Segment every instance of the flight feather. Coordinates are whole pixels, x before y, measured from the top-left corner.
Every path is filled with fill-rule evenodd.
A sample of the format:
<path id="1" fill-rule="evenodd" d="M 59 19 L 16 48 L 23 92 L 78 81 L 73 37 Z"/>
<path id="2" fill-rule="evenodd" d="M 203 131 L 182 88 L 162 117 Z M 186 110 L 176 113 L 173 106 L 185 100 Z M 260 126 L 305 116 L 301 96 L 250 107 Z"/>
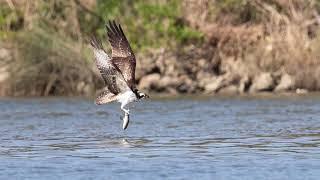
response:
<path id="1" fill-rule="evenodd" d="M 136 61 L 135 56 L 125 35 L 120 24 L 118 25 L 113 21 L 109 21 L 109 25 L 106 26 L 108 39 L 111 45 L 112 49 L 112 57 L 111 61 L 118 71 L 120 71 L 128 85 L 131 89 L 135 89 L 135 75 Z"/>

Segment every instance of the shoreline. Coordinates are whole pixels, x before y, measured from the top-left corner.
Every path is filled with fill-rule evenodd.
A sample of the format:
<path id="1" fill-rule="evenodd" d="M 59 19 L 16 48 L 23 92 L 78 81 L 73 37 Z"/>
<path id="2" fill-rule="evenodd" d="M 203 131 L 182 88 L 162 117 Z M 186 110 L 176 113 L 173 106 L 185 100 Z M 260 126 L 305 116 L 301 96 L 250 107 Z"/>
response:
<path id="1" fill-rule="evenodd" d="M 136 15 L 137 9 L 119 3 L 116 7 L 128 10 L 128 18 L 118 20 L 123 25 L 137 60 L 136 75 L 137 88 L 141 91 L 148 93 L 161 93 L 173 96 L 188 94 L 207 94 L 211 96 L 269 93 L 285 93 L 294 91 L 299 94 L 303 94 L 314 91 L 320 91 L 319 41 L 320 37 L 318 30 L 320 25 L 320 21 L 314 21 L 314 14 L 308 12 L 318 12 L 317 6 L 300 1 L 296 3 L 278 4 L 279 8 L 273 6 L 277 2 L 265 2 L 260 5 L 251 3 L 239 4 L 238 12 L 233 11 L 234 3 L 226 4 L 214 1 L 208 4 L 204 2 L 189 4 L 177 4 L 177 8 L 173 10 L 181 9 L 181 13 L 166 18 L 166 12 L 159 16 L 160 20 L 157 24 L 160 28 L 164 24 L 170 22 L 164 30 L 144 23 L 130 24 L 128 20 L 141 18 L 145 20 L 149 19 L 149 13 Z M 45 27 L 37 26 L 43 22 L 50 22 L 58 15 L 62 17 L 68 15 L 70 4 L 74 1 L 65 1 L 60 7 L 66 11 L 52 11 L 54 16 L 41 17 L 41 4 L 35 3 L 35 10 L 34 14 L 37 18 L 27 22 L 29 16 L 21 14 L 21 25 L 16 29 L 9 26 L 19 22 L 14 21 L 3 28 L 0 45 L 0 96 L 85 96 L 90 97 L 103 88 L 103 80 L 94 63 L 94 58 L 85 32 L 106 32 L 102 21 L 98 22 L 89 29 L 80 29 L 88 24 L 80 20 L 78 15 L 89 15 L 92 21 L 97 18 L 82 10 L 73 14 L 73 22 L 63 18 L 56 24 L 52 24 Z M 231 9 L 227 11 L 216 12 L 211 18 L 210 11 L 203 11 L 203 7 L 220 7 L 222 11 L 227 4 Z M 259 17 L 251 16 L 247 19 L 240 20 L 242 13 L 258 13 Z M 135 38 L 137 33 L 146 32 L 144 38 Z M 160 10 L 171 5 L 164 6 L 157 4 L 154 8 Z M 23 8 L 22 4 L 10 13 L 19 14 L 19 7 Z M 70 29 L 65 27 L 74 27 L 74 22 L 79 25 L 79 29 Z M 136 5 L 143 9 L 145 4 L 140 1 Z M 102 2 L 91 5 L 92 10 Z M 313 23 L 304 24 L 300 20 Z M 111 48 L 105 41 L 104 46 Z M 62 32 L 54 32 L 60 28 Z M 207 18 L 199 19 L 202 15 Z M 298 7 L 307 7 L 304 10 Z M 300 16 L 290 15 L 296 13 Z M 295 13 L 287 13 L 293 10 Z M 163 43 L 158 42 L 163 39 Z"/>
<path id="2" fill-rule="evenodd" d="M 177 100 L 181 99 L 181 100 L 185 99 L 192 100 L 192 99 L 197 100 L 221 99 L 286 99 L 291 98 L 295 99 L 306 98 L 306 99 L 315 98 L 315 100 L 319 99 L 320 101 L 320 92 L 316 91 L 318 92 L 311 92 L 303 94 L 298 94 L 294 92 L 284 92 L 280 93 L 268 92 L 253 93 L 239 94 L 216 94 L 212 95 L 204 94 L 179 94 L 175 95 L 162 93 L 154 93 L 148 94 L 151 98 L 145 101 L 160 100 Z M 94 101 L 95 97 L 96 96 L 0 96 L 0 102 L 1 100 L 12 99 L 20 100 L 29 99 L 44 99 L 42 100 L 49 99 L 68 99 L 72 100 L 77 99 L 91 100 Z"/>

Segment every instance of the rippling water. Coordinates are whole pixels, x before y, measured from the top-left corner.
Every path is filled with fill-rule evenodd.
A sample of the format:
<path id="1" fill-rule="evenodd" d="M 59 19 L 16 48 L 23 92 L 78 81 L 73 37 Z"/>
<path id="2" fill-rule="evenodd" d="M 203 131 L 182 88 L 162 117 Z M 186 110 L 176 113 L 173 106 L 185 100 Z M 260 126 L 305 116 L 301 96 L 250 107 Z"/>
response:
<path id="1" fill-rule="evenodd" d="M 190 98 L 146 101 L 135 105 L 131 110 L 131 122 L 126 132 L 121 129 L 119 104 L 97 106 L 88 100 L 59 98 L 55 99 L 0 99 L 0 179 L 178 179 L 320 179 L 320 97 L 300 97 L 286 98 L 230 98 L 198 99 Z"/>

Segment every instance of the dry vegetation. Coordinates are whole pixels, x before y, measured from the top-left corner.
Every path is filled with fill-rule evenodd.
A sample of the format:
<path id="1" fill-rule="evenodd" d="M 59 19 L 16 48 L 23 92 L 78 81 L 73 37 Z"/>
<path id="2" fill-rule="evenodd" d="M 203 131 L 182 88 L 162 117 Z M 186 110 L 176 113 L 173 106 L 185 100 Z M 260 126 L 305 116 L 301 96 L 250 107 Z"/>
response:
<path id="1" fill-rule="evenodd" d="M 310 0 L 305 1 L 293 0 L 281 0 L 265 1 L 257 0 L 239 2 L 245 4 L 239 14 L 242 14 L 243 19 L 241 19 L 233 13 L 230 16 L 230 11 L 223 10 L 221 16 L 211 17 L 210 12 L 206 7 L 210 6 L 211 1 L 194 1 L 190 0 L 185 4 L 194 12 L 200 13 L 195 17 L 202 17 L 196 19 L 191 15 L 186 17 L 193 26 L 205 33 L 209 43 L 217 49 L 217 53 L 216 61 L 221 61 L 221 67 L 231 74 L 235 74 L 245 79 L 249 78 L 248 83 L 253 83 L 255 77 L 264 72 L 270 72 L 274 80 L 275 86 L 279 83 L 281 76 L 289 73 L 295 84 L 287 89 L 304 88 L 310 90 L 320 90 L 320 82 L 319 78 L 320 73 L 319 58 L 319 25 L 320 21 L 317 8 L 318 2 Z M 204 8 L 208 11 L 203 10 Z"/>
<path id="2" fill-rule="evenodd" d="M 91 95 L 103 85 L 96 70 L 88 44 L 88 37 L 93 33 L 105 39 L 103 26 L 106 19 L 115 18 L 122 23 L 138 57 L 138 67 L 137 76 L 140 88 L 156 92 L 183 93 L 238 93 L 268 91 L 285 91 L 299 89 L 320 90 L 320 68 L 319 63 L 320 51 L 319 26 L 320 22 L 319 9 L 319 0 L 270 0 L 266 1 L 258 0 L 218 0 L 152 1 L 146 3 L 141 0 L 132 2 L 128 0 L 123 1 L 75 0 L 68 1 L 58 0 L 54 1 L 0 0 L 0 66 L 0 94 L 18 96 L 27 95 L 41 96 L 54 95 Z M 144 34 L 143 38 L 136 34 Z"/>

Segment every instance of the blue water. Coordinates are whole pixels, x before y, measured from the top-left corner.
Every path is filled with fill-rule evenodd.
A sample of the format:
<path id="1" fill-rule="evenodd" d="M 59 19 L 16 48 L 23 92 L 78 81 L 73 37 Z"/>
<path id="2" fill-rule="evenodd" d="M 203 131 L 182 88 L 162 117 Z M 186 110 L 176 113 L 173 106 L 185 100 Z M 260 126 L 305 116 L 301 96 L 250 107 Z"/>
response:
<path id="1" fill-rule="evenodd" d="M 0 99 L 0 179 L 153 179 L 280 179 L 320 179 L 320 97 L 306 97 L 252 98 L 201 98 L 159 99 L 142 102 L 131 108 L 131 121 L 127 130 L 123 132 L 120 117 L 119 103 L 101 106 L 94 105 L 92 100 L 65 98 L 35 99 Z"/>

